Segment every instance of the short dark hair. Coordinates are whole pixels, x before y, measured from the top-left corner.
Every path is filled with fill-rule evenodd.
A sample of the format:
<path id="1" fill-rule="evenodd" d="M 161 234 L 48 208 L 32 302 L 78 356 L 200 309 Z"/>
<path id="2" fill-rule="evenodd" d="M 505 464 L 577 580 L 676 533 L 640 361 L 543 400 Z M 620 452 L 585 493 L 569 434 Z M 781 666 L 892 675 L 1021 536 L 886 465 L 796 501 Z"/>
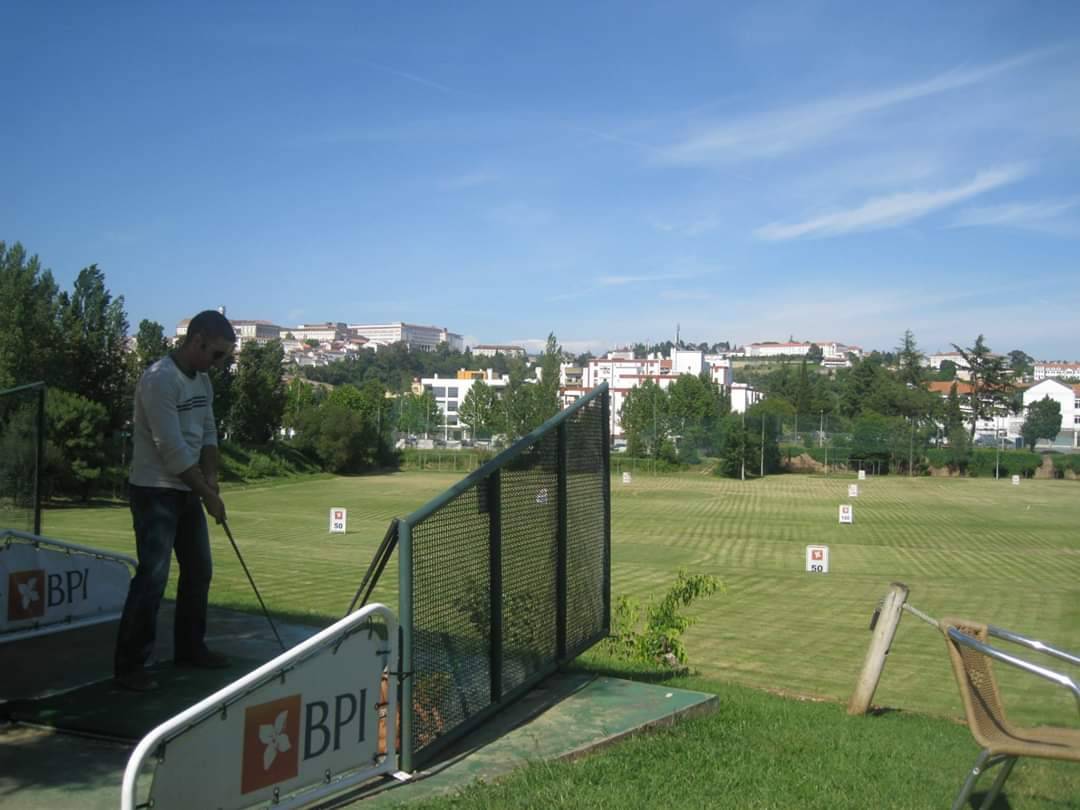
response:
<path id="1" fill-rule="evenodd" d="M 217 310 L 206 310 L 197 314 L 189 323 L 184 342 L 185 344 L 198 335 L 205 338 L 212 339 L 222 338 L 235 343 L 236 339 L 235 331 L 226 317 Z"/>

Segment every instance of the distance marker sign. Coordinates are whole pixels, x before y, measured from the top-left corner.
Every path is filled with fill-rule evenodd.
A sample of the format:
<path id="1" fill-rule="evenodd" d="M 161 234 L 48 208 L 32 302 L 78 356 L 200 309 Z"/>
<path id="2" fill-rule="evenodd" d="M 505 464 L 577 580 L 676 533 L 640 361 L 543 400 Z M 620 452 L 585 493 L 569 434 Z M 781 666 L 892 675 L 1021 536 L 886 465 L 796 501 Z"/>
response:
<path id="1" fill-rule="evenodd" d="M 340 533 L 345 534 L 347 525 L 347 510 L 342 508 L 331 508 L 329 515 L 329 533 Z"/>
<path id="2" fill-rule="evenodd" d="M 853 498 L 858 497 L 858 484 L 848 484 L 848 497 Z"/>
<path id="3" fill-rule="evenodd" d="M 814 573 L 828 573 L 829 569 L 829 547 L 820 545 L 811 545 L 806 547 L 806 571 Z"/>
<path id="4" fill-rule="evenodd" d="M 847 504 L 839 505 L 839 524 L 853 524 L 853 507 Z"/>

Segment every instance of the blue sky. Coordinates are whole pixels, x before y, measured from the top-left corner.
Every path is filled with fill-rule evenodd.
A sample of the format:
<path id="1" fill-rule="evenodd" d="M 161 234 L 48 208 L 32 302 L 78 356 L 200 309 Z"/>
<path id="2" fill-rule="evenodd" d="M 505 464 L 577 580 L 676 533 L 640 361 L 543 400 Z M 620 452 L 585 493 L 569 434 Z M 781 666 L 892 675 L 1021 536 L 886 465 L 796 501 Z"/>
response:
<path id="1" fill-rule="evenodd" d="M 835 340 L 886 349 L 909 327 L 927 352 L 971 343 L 980 331 L 998 352 L 1020 347 L 1043 359 L 1080 358 L 1080 3 L 982 1 L 970 3 L 412 3 L 5 3 L 0 11 L 0 89 L 7 104 L 0 136 L 0 240 L 23 242 L 67 287 L 82 266 L 97 262 L 114 294 L 124 294 L 131 322 L 150 317 L 171 327 L 199 309 L 225 304 L 230 315 L 292 325 L 305 321 L 407 321 L 447 326 L 477 342 L 539 342 L 552 330 L 567 348 L 596 351 L 630 341 L 671 339 L 678 323 L 686 340 Z"/>

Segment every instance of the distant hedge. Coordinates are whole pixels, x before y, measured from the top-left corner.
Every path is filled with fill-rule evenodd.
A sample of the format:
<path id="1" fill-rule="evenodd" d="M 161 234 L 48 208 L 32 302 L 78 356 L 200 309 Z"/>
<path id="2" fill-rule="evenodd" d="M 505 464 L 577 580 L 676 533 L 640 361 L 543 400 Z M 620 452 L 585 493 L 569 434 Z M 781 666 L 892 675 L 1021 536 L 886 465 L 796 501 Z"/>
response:
<path id="1" fill-rule="evenodd" d="M 1075 474 L 1080 475 L 1080 454 L 1056 454 L 1052 456 L 1052 461 L 1055 472 L 1059 475 L 1064 475 L 1065 471 L 1070 471 Z"/>
<path id="2" fill-rule="evenodd" d="M 995 449 L 977 448 L 972 450 L 968 461 L 964 468 L 965 474 L 970 477 L 993 477 L 998 464 L 1000 464 L 999 473 L 1002 477 L 1016 475 L 1030 478 L 1042 463 L 1042 455 L 1026 450 L 1008 450 L 1000 452 L 1000 457 Z M 925 455 L 931 468 L 943 469 L 948 468 L 951 455 L 950 450 L 934 448 L 926 451 Z"/>
<path id="3" fill-rule="evenodd" d="M 284 444 L 272 444 L 259 447 L 243 446 L 227 441 L 219 446 L 220 456 L 220 476 L 222 481 L 236 482 L 256 480 L 320 472 L 321 468 L 317 463 L 295 448 Z"/>

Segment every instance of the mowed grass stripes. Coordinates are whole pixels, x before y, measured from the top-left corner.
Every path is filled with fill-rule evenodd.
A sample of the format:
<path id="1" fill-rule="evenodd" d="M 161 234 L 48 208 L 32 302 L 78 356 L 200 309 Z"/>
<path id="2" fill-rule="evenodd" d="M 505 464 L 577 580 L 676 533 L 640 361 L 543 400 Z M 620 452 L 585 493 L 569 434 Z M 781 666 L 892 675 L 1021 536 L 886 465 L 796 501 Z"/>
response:
<path id="1" fill-rule="evenodd" d="M 727 590 L 691 609 L 700 620 L 687 635 L 691 664 L 706 677 L 846 701 L 866 653 L 869 615 L 893 579 L 911 587 L 911 603 L 934 616 L 957 615 L 981 619 L 1080 651 L 1080 484 L 1066 481 L 1025 481 L 1017 488 L 1008 481 L 891 477 L 861 481 L 853 526 L 839 525 L 837 512 L 854 477 L 780 476 L 744 483 L 692 473 L 652 477 L 638 473 L 630 486 L 612 478 L 613 542 L 613 592 L 644 600 L 662 595 L 680 568 L 721 577 Z M 365 477 L 312 479 L 225 492 L 231 527 L 270 609 L 324 623 L 343 614 L 392 517 L 408 514 L 459 479 L 461 474 L 417 472 Z M 955 717 L 962 712 L 940 634 L 911 616 L 904 616 L 875 703 Z M 45 515 L 45 534 L 131 554 L 134 545 L 127 508 L 55 509 Z M 1050 722 L 1074 712 L 1066 695 L 1027 675 L 1000 672 L 1009 694 L 1017 698 L 1013 713 L 1020 722 Z M 211 598 L 217 603 L 257 610 L 256 601 L 222 531 L 211 528 L 216 568 Z M 820 543 L 831 546 L 831 573 L 821 576 L 804 573 L 805 545 Z M 397 608 L 396 560 L 385 573 L 374 598 Z M 348 535 L 328 534 L 330 507 L 348 508 Z"/>

